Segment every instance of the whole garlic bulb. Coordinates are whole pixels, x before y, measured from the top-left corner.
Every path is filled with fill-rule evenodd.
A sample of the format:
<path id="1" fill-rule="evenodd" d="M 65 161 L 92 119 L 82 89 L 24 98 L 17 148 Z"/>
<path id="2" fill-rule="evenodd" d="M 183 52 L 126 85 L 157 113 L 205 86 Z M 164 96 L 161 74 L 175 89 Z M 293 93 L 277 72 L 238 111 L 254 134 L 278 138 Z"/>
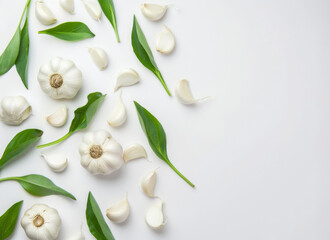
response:
<path id="1" fill-rule="evenodd" d="M 7 96 L 2 99 L 1 104 L 2 112 L 0 115 L 0 120 L 7 124 L 8 125 L 19 125 L 26 119 L 31 115 L 32 109 L 30 105 L 24 97 L 20 96 Z"/>
<path id="2" fill-rule="evenodd" d="M 104 175 L 109 174 L 120 168 L 123 164 L 123 157 L 122 159 L 123 151 L 121 145 L 117 141 L 113 139 L 109 132 L 103 130 L 99 130 L 94 132 L 89 132 L 84 135 L 83 140 L 79 148 L 79 152 L 81 156 L 81 165 L 88 170 L 91 174 L 102 174 Z"/>
<path id="3" fill-rule="evenodd" d="M 50 207 L 44 204 L 35 204 L 29 209 L 25 213 L 21 220 L 21 224 L 28 238 L 32 240 L 54 240 L 57 238 L 61 228 L 61 219 L 56 209 Z"/>
<path id="4" fill-rule="evenodd" d="M 63 59 L 59 57 L 55 57 L 48 62 L 44 64 L 40 67 L 38 75 L 38 79 L 41 89 L 49 96 L 55 99 L 69 99 L 74 97 L 80 89 L 82 85 L 82 74 L 80 70 L 76 67 L 74 63 L 70 60 Z"/>

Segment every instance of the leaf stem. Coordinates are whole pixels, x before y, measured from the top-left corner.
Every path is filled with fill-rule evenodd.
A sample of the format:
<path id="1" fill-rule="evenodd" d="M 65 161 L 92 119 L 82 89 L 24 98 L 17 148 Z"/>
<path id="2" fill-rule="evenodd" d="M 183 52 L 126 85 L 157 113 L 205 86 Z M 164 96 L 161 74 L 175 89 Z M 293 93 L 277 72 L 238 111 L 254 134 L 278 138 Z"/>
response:
<path id="1" fill-rule="evenodd" d="M 166 162 L 181 178 L 187 182 L 190 186 L 194 188 L 196 186 L 191 182 L 183 175 L 177 170 L 171 162 L 167 159 Z"/>
<path id="2" fill-rule="evenodd" d="M 31 1 L 32 0 L 28 0 L 25 5 L 24 9 L 19 22 L 19 28 L 21 25 L 22 21 L 25 14 L 24 14 L 26 9 L 28 9 L 26 12 L 27 15 L 29 12 L 29 8 Z"/>
<path id="3" fill-rule="evenodd" d="M 115 32 L 118 44 L 119 42 L 120 44 L 120 39 L 119 35 L 118 30 L 119 29 L 115 28 Z"/>
<path id="4" fill-rule="evenodd" d="M 72 132 L 69 132 L 61 138 L 52 142 L 45 144 L 44 144 L 37 146 L 37 150 L 38 149 L 54 145 L 59 143 L 63 141 L 69 137 L 70 135 L 71 137 Z"/>
<path id="5" fill-rule="evenodd" d="M 15 180 L 18 178 L 14 177 L 6 177 L 8 178 L 4 178 L 0 179 L 0 182 L 11 180 Z"/>
<path id="6" fill-rule="evenodd" d="M 171 96 L 171 94 L 165 82 L 165 81 L 162 76 L 159 70 L 157 69 L 156 68 L 155 74 L 162 84 L 169 96 Z"/>

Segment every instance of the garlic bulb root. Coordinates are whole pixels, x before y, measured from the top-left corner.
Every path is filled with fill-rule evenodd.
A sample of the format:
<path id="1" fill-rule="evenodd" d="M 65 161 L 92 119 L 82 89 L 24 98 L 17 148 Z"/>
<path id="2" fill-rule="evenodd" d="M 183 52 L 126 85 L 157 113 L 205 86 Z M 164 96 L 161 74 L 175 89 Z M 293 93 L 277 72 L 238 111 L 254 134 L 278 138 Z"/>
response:
<path id="1" fill-rule="evenodd" d="M 8 125 L 12 125 L 16 126 L 19 125 L 31 115 L 32 109 L 32 108 L 26 99 L 22 96 L 7 96 L 2 99 L 1 104 L 2 111 L 0 114 L 0 120 L 4 122 L 4 123 Z"/>

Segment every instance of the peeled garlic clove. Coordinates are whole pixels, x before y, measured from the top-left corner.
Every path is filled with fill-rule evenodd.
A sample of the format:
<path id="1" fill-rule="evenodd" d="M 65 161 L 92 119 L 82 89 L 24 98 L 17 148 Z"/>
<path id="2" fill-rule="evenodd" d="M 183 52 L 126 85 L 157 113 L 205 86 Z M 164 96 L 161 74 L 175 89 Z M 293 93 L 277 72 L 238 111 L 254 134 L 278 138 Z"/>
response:
<path id="1" fill-rule="evenodd" d="M 5 124 L 10 125 L 19 125 L 31 115 L 32 109 L 30 105 L 24 97 L 20 96 L 7 96 L 2 99 L 1 104 L 2 111 L 0 114 L 0 120 L 4 122 Z"/>
<path id="2" fill-rule="evenodd" d="M 89 48 L 88 50 L 90 55 L 92 58 L 95 64 L 100 70 L 104 70 L 107 67 L 108 63 L 108 57 L 106 53 L 103 49 L 99 48 Z"/>
<path id="3" fill-rule="evenodd" d="M 69 13 L 72 14 L 74 13 L 74 0 L 60 0 L 60 4 L 63 9 Z"/>
<path id="4" fill-rule="evenodd" d="M 177 85 L 175 90 L 175 94 L 181 103 L 186 104 L 193 104 L 205 99 L 210 98 L 208 97 L 204 97 L 199 99 L 195 99 L 192 94 L 190 89 L 188 80 L 184 79 L 180 81 L 179 81 Z"/>
<path id="5" fill-rule="evenodd" d="M 68 162 L 66 157 L 62 155 L 56 154 L 51 154 L 47 155 L 43 154 L 41 156 L 44 158 L 48 166 L 55 172 L 61 172 L 65 170 L 67 166 Z"/>
<path id="6" fill-rule="evenodd" d="M 85 240 L 85 238 L 81 229 L 80 232 L 70 237 L 68 240 Z"/>
<path id="7" fill-rule="evenodd" d="M 116 83 L 114 90 L 115 91 L 117 91 L 120 87 L 124 87 L 133 85 L 139 82 L 140 80 L 139 74 L 134 70 L 130 68 L 126 68 L 120 72 L 117 78 Z"/>
<path id="8" fill-rule="evenodd" d="M 147 211 L 145 218 L 146 223 L 150 228 L 155 229 L 160 229 L 165 224 L 163 212 L 162 205 L 163 204 L 161 200 L 158 200 L 158 202 L 149 208 Z"/>
<path id="9" fill-rule="evenodd" d="M 124 105 L 121 99 L 121 91 L 118 96 L 117 101 L 114 107 L 107 120 L 109 125 L 113 127 L 116 127 L 120 126 L 126 121 L 127 117 L 126 110 Z"/>
<path id="10" fill-rule="evenodd" d="M 107 208 L 106 215 L 112 222 L 117 223 L 121 223 L 125 221 L 128 217 L 130 212 L 130 208 L 129 203 L 127 197 L 125 199 L 117 203 L 113 206 L 108 209 Z"/>
<path id="11" fill-rule="evenodd" d="M 46 119 L 49 124 L 55 127 L 60 127 L 64 125 L 66 123 L 68 115 L 68 110 L 66 106 L 64 106 L 60 108 L 55 112 L 47 117 Z"/>
<path id="12" fill-rule="evenodd" d="M 165 29 L 161 32 L 158 34 L 156 42 L 156 50 L 161 53 L 163 54 L 167 54 L 172 52 L 175 46 L 175 39 L 173 34 L 170 29 L 165 26 Z"/>
<path id="13" fill-rule="evenodd" d="M 102 10 L 99 4 L 95 1 L 83 0 L 83 2 L 87 11 L 91 17 L 95 19 L 95 20 L 99 20 L 100 19 L 102 14 Z"/>
<path id="14" fill-rule="evenodd" d="M 144 16 L 151 21 L 156 21 L 161 19 L 165 14 L 167 10 L 167 5 L 162 5 L 147 3 L 145 3 L 141 5 L 141 10 Z"/>
<path id="15" fill-rule="evenodd" d="M 157 170 L 152 170 L 154 171 L 149 172 L 145 175 L 143 177 L 141 181 L 141 187 L 143 191 L 146 195 L 150 197 L 154 197 L 154 189 L 156 181 L 157 176 L 156 171 Z"/>
<path id="16" fill-rule="evenodd" d="M 54 15 L 53 13 L 47 6 L 43 1 L 37 1 L 35 7 L 35 14 L 37 18 L 40 22 L 41 23 L 45 25 L 49 25 L 54 24 L 57 20 Z"/>
<path id="17" fill-rule="evenodd" d="M 123 153 L 123 158 L 126 163 L 131 160 L 141 158 L 146 158 L 147 156 L 147 154 L 143 146 L 139 144 L 133 144 L 126 148 Z"/>

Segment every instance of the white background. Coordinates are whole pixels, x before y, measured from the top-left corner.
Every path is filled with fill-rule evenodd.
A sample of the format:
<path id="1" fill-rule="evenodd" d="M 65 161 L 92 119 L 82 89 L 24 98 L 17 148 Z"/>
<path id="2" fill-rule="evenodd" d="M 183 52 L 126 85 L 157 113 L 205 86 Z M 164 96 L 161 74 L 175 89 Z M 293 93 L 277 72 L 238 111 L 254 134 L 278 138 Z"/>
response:
<path id="1" fill-rule="evenodd" d="M 59 138 L 67 132 L 75 109 L 85 104 L 87 93 L 98 91 L 109 94 L 87 130 L 107 129 L 124 146 L 137 141 L 146 147 L 151 163 L 143 159 L 131 162 L 117 173 L 106 177 L 90 175 L 80 164 L 78 149 L 84 131 L 77 133 L 61 144 L 42 150 L 33 149 L 4 168 L 1 177 L 22 175 L 36 173 L 45 175 L 77 197 L 77 202 L 60 196 L 34 197 L 26 193 L 16 182 L 5 182 L 0 184 L 0 215 L 16 201 L 24 199 L 21 214 L 35 203 L 45 203 L 59 210 L 63 224 L 59 239 L 65 239 L 79 231 L 82 222 L 86 239 L 93 239 L 88 230 L 84 214 L 88 192 L 92 191 L 103 212 L 112 204 L 122 199 L 127 193 L 131 206 L 131 215 L 126 223 L 118 225 L 106 219 L 116 239 L 255 239 L 321 240 L 330 239 L 329 188 L 330 176 L 329 145 L 330 137 L 329 76 L 330 0 L 279 0 L 275 1 L 253 0 L 249 1 L 237 0 L 173 1 L 165 17 L 159 22 L 150 22 L 143 17 L 139 7 L 142 2 L 133 0 L 115 1 L 121 43 L 117 44 L 112 27 L 104 16 L 98 23 L 88 15 L 80 0 L 76 0 L 76 14 L 72 16 L 62 10 L 57 1 L 45 0 L 61 23 L 68 21 L 84 21 L 96 35 L 95 38 L 73 43 L 62 41 L 46 35 L 38 35 L 36 31 L 46 29 L 34 17 L 34 0 L 31 5 L 30 24 L 29 91 L 25 90 L 15 69 L 0 77 L 0 95 L 24 95 L 33 106 L 33 115 L 19 127 L 10 127 L 0 123 L 0 146 L 1 152 L 15 134 L 26 128 L 39 128 L 45 131 L 40 144 Z M 84 86 L 74 100 L 55 101 L 42 92 L 36 78 L 40 65 L 56 55 L 73 60 L 82 71 Z M 212 96 L 209 100 L 192 107 L 183 106 L 173 97 L 169 98 L 156 77 L 139 63 L 133 52 L 130 41 L 133 15 L 135 13 L 153 51 L 156 61 L 171 91 L 179 79 L 188 78 L 195 97 Z M 167 134 L 169 156 L 174 165 L 197 186 L 194 190 L 153 154 L 140 127 L 132 100 L 138 101 L 159 119 Z M 168 220 L 163 230 L 157 232 L 148 228 L 144 221 L 145 210 L 156 200 L 145 197 L 139 188 L 139 181 L 143 174 L 159 166 L 156 192 L 164 201 L 164 212 Z M 127 66 L 137 70 L 142 78 L 139 84 L 122 90 L 122 97 L 128 112 L 128 121 L 119 129 L 110 128 L 106 122 L 117 94 L 113 93 L 116 75 Z M 3 51 L 16 29 L 25 0 L 0 1 L 0 51 Z M 163 28 L 162 24 L 166 24 L 176 36 L 178 46 L 170 56 L 159 55 L 154 48 L 156 36 Z M 39 154 L 58 151 L 69 156 L 69 167 L 61 174 L 52 173 Z M 46 124 L 45 117 L 62 104 L 69 106 L 69 120 L 64 127 L 56 129 Z M 110 63 L 106 71 L 100 72 L 92 62 L 87 50 L 91 46 L 102 47 L 108 52 Z M 12 239 L 26 239 L 23 229 L 18 225 Z"/>

